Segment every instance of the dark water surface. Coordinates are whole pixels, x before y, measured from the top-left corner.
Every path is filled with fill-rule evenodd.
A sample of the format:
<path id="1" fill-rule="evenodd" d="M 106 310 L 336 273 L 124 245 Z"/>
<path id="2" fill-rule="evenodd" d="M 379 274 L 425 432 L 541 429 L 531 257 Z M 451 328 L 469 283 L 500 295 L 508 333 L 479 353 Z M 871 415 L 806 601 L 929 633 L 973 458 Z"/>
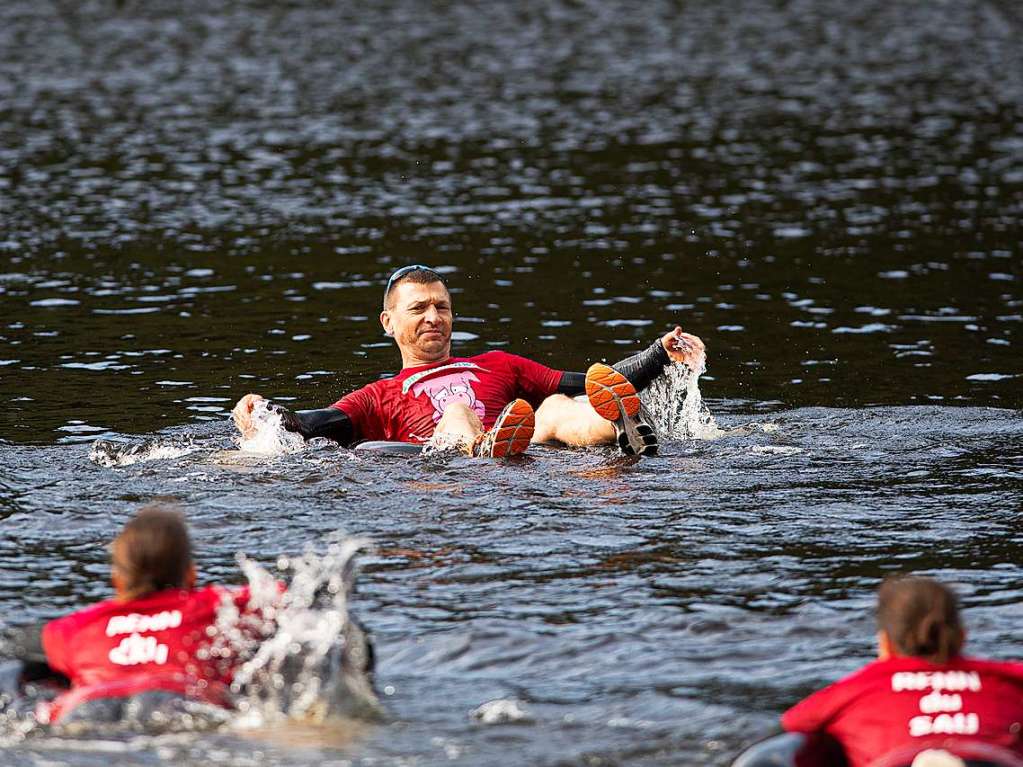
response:
<path id="1" fill-rule="evenodd" d="M 0 616 L 11 625 L 50 618 L 106 595 L 105 544 L 134 509 L 153 496 L 175 496 L 189 509 L 203 577 L 237 581 L 236 551 L 270 562 L 340 528 L 372 538 L 379 552 L 366 560 L 356 609 L 378 640 L 380 688 L 395 720 L 340 746 L 323 732 L 270 742 L 229 734 L 73 744 L 37 736 L 4 752 L 9 763 L 438 764 L 724 764 L 740 745 L 769 731 L 782 708 L 870 657 L 872 592 L 885 572 L 917 569 L 952 581 L 965 597 L 973 652 L 1001 657 L 1023 656 L 1023 403 L 1021 219 L 1023 204 L 1023 13 L 1014 2 L 670 2 L 373 3 L 29 3 L 0 4 Z M 677 322 L 708 341 L 709 369 L 700 386 L 727 437 L 667 444 L 661 457 L 632 465 L 605 451 L 542 450 L 514 465 L 373 458 L 326 446 L 257 462 L 231 459 L 230 404 L 248 390 L 307 407 L 321 406 L 398 364 L 375 319 L 386 274 L 410 260 L 444 266 L 454 287 L 458 354 L 502 347 L 568 370 L 631 353 Z M 110 468 L 88 458 L 97 437 L 161 447 L 151 460 Z M 526 717 L 516 724 L 482 725 L 470 712 L 493 699 L 516 700 Z"/>

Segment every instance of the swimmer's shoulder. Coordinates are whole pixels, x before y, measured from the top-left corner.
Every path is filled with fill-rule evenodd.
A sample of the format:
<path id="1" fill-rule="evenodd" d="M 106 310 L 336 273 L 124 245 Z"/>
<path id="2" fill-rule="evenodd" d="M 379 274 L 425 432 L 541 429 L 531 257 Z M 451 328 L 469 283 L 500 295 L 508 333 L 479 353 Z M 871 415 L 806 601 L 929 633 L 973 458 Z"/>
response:
<path id="1" fill-rule="evenodd" d="M 85 607 L 51 621 L 48 625 L 63 628 L 80 628 L 111 613 L 117 612 L 123 603 L 111 598 Z"/>
<path id="2" fill-rule="evenodd" d="M 1016 684 L 1023 686 L 1023 662 L 1014 660 L 1005 660 L 983 659 L 968 657 L 961 657 L 958 664 L 966 671 L 975 671 L 981 674 L 996 676 L 1007 678 Z"/>

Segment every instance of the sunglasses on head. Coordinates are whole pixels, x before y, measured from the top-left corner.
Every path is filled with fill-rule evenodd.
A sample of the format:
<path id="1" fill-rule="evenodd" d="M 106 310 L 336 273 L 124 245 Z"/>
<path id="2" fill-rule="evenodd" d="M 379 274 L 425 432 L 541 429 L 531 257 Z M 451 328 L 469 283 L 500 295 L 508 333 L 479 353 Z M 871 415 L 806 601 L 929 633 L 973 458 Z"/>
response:
<path id="1" fill-rule="evenodd" d="M 426 271 L 436 276 L 438 280 L 443 282 L 442 278 L 436 270 L 428 266 L 421 264 L 411 264 L 399 268 L 392 273 L 387 282 L 384 293 L 385 302 L 395 282 L 412 272 L 417 271 Z"/>

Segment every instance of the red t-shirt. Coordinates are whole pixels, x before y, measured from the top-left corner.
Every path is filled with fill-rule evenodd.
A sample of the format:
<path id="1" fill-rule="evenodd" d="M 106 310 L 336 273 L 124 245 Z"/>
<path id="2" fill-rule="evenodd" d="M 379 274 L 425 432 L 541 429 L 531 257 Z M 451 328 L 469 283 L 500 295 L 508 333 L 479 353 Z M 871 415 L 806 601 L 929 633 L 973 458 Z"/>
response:
<path id="1" fill-rule="evenodd" d="M 357 439 L 414 442 L 424 442 L 430 438 L 446 406 L 454 402 L 463 402 L 479 416 L 486 430 L 492 427 L 504 406 L 516 398 L 526 399 L 535 409 L 547 397 L 556 392 L 562 376 L 561 372 L 519 356 L 500 351 L 493 351 L 467 358 L 452 358 L 440 363 L 404 369 L 393 378 L 377 381 L 348 394 L 332 406 L 344 412 L 352 421 Z"/>
<path id="2" fill-rule="evenodd" d="M 233 669 L 230 659 L 200 660 L 197 652 L 208 643 L 207 628 L 215 623 L 217 608 L 224 599 L 232 601 L 239 610 L 244 610 L 249 600 L 249 587 L 237 589 L 210 586 L 195 590 L 166 590 L 129 601 L 107 600 L 48 623 L 43 630 L 42 641 L 49 666 L 70 678 L 73 687 L 39 712 L 42 719 L 54 722 L 79 703 L 96 698 L 124 696 L 154 690 L 177 692 L 209 702 L 226 706 Z"/>
<path id="3" fill-rule="evenodd" d="M 784 730 L 798 732 L 824 731 L 836 738 L 844 748 L 851 767 L 862 767 L 889 752 L 918 744 L 923 748 L 936 739 L 982 741 L 1023 753 L 1023 663 L 978 660 L 960 657 L 940 666 L 918 658 L 897 657 L 875 662 L 804 699 L 781 716 Z"/>

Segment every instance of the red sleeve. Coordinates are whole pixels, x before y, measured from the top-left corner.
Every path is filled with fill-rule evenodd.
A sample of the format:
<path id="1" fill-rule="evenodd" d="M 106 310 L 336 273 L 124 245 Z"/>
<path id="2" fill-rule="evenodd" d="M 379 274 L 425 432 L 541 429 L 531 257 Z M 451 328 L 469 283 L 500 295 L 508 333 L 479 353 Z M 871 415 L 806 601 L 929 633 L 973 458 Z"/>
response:
<path id="1" fill-rule="evenodd" d="M 785 731 L 807 733 L 825 730 L 834 717 L 856 693 L 857 687 L 852 681 L 852 677 L 847 677 L 812 694 L 782 714 L 781 725 Z"/>
<path id="2" fill-rule="evenodd" d="M 521 356 L 502 353 L 516 373 L 517 395 L 528 401 L 535 408 L 545 399 L 552 394 L 556 393 L 562 377 L 562 371 L 553 369 Z"/>
<path id="3" fill-rule="evenodd" d="M 71 620 L 73 616 L 67 616 L 50 622 L 45 625 L 42 634 L 42 643 L 48 664 L 50 668 L 61 673 L 70 678 L 74 676 L 69 666 L 66 637 Z"/>
<path id="4" fill-rule="evenodd" d="M 374 397 L 370 386 L 365 386 L 346 395 L 330 406 L 345 413 L 352 421 L 356 438 L 361 439 L 383 439 L 383 428 L 376 398 Z"/>

